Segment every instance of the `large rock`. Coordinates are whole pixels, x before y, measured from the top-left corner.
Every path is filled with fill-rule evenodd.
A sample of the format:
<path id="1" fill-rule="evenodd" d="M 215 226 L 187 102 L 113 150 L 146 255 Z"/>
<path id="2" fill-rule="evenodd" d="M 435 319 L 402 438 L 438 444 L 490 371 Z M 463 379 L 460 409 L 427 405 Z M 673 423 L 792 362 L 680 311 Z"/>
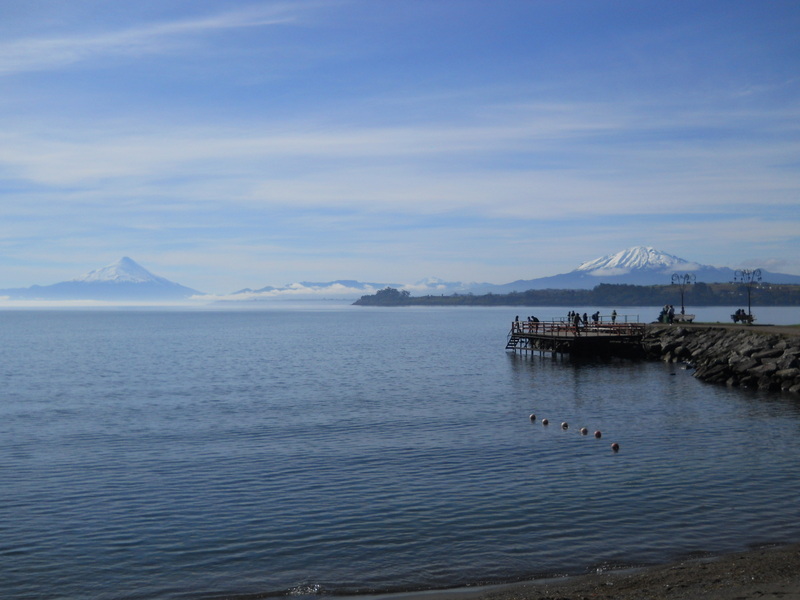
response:
<path id="1" fill-rule="evenodd" d="M 743 373 L 758 366 L 760 363 L 756 360 L 748 357 L 731 364 L 732 369 L 737 373 Z"/>
<path id="2" fill-rule="evenodd" d="M 757 360 L 761 360 L 771 358 L 776 358 L 782 356 L 784 352 L 784 348 L 773 348 L 775 347 L 752 353 L 750 357 Z"/>

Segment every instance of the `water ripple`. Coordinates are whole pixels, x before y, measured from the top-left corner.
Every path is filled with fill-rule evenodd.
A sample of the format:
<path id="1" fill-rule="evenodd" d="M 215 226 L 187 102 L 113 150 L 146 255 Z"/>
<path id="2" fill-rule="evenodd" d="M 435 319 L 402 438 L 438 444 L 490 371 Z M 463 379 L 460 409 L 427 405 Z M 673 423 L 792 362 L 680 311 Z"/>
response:
<path id="1" fill-rule="evenodd" d="M 800 530 L 800 434 L 800 410 L 795 402 L 750 392 L 705 386 L 671 365 L 581 361 L 504 354 L 505 311 L 469 311 L 469 327 L 443 328 L 443 315 L 466 317 L 457 311 L 189 313 L 18 313 L 0 323 L 0 362 L 8 374 L 0 410 L 0 472 L 5 483 L 0 512 L 1 585 L 7 598 L 244 598 L 357 593 L 500 582 L 539 575 L 580 572 L 597 565 L 657 562 L 692 552 L 736 550 L 752 542 L 795 540 Z M 312 347 L 297 349 L 297 331 L 318 331 Z M 603 439 L 579 435 L 580 426 L 603 430 Z"/>

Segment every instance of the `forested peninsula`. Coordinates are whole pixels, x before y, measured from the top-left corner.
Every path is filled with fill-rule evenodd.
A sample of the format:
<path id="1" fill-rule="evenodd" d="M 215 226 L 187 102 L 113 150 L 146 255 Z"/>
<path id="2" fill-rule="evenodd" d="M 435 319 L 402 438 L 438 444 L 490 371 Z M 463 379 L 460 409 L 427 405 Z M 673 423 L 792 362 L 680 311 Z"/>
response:
<path id="1" fill-rule="evenodd" d="M 677 285 L 640 286 L 623 284 L 601 284 L 590 290 L 566 289 L 531 290 L 506 294 L 487 294 L 483 295 L 463 294 L 413 296 L 407 291 L 388 287 L 372 295 L 364 295 L 353 304 L 364 306 L 560 306 L 568 307 L 583 306 L 646 306 L 681 305 L 681 294 Z M 683 303 L 687 306 L 748 306 L 748 287 L 743 284 L 717 283 L 695 283 L 685 290 Z M 755 306 L 800 306 L 800 285 L 779 285 L 763 284 L 749 289 L 751 303 Z"/>

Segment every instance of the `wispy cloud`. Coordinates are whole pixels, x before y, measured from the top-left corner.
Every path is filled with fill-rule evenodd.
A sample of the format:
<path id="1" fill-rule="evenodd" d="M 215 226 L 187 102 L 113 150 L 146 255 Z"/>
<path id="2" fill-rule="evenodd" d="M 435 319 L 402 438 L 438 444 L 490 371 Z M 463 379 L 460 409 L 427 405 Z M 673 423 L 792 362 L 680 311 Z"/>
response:
<path id="1" fill-rule="evenodd" d="M 285 287 L 262 291 L 253 291 L 200 297 L 196 299 L 208 301 L 233 301 L 240 302 L 279 299 L 356 299 L 363 295 L 373 294 L 379 289 L 370 286 L 358 287 L 353 287 L 337 283 L 323 286 L 317 285 L 305 285 L 301 283 L 296 283 Z"/>
<path id="2" fill-rule="evenodd" d="M 596 215 L 728 212 L 754 204 L 756 192 L 772 206 L 792 204 L 797 183 L 796 170 L 776 168 L 785 157 L 800 154 L 800 144 L 790 134 L 783 139 L 773 131 L 781 115 L 730 138 L 716 141 L 707 130 L 726 131 L 741 115 L 676 115 L 670 122 L 650 120 L 647 130 L 633 106 L 581 105 L 535 108 L 482 122 L 444 123 L 437 125 L 331 127 L 307 122 L 303 128 L 267 123 L 220 127 L 145 127 L 136 134 L 95 125 L 93 131 L 81 131 L 78 137 L 5 130 L 0 147 L 0 163 L 8 173 L 34 186 L 80 188 L 80 201 L 107 203 L 110 196 L 136 198 L 130 209 L 154 199 L 152 210 L 164 211 L 164 197 L 174 198 L 172 208 L 213 202 L 244 207 L 284 206 L 427 214 L 460 211 L 498 218 L 535 219 L 559 218 L 567 210 L 574 214 Z M 697 127 L 702 120 L 707 138 L 701 141 L 671 134 Z"/>
<path id="3" fill-rule="evenodd" d="M 0 76 L 26 72 L 54 69 L 100 57 L 117 56 L 136 56 L 174 51 L 183 39 L 193 36 L 199 36 L 224 30 L 275 25 L 293 22 L 296 8 L 285 3 L 257 9 L 241 10 L 211 16 L 165 22 L 101 33 L 88 33 L 65 36 L 22 39 L 0 43 Z"/>

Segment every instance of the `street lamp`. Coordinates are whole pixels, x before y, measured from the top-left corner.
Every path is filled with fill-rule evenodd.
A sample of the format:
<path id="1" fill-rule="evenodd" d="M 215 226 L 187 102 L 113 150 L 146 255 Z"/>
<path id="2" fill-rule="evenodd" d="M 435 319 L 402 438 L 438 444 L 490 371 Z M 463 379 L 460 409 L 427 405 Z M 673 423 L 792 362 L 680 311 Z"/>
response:
<path id="1" fill-rule="evenodd" d="M 734 283 L 742 283 L 746 286 L 748 299 L 748 316 L 752 318 L 751 307 L 751 290 L 754 284 L 761 282 L 761 269 L 756 269 L 752 270 L 746 269 L 736 270 L 734 276 Z"/>
<path id="2" fill-rule="evenodd" d="M 674 273 L 672 276 L 672 284 L 679 285 L 681 294 L 681 314 L 685 314 L 684 299 L 685 288 L 695 283 L 696 279 L 695 275 L 690 273 L 682 274 Z"/>

